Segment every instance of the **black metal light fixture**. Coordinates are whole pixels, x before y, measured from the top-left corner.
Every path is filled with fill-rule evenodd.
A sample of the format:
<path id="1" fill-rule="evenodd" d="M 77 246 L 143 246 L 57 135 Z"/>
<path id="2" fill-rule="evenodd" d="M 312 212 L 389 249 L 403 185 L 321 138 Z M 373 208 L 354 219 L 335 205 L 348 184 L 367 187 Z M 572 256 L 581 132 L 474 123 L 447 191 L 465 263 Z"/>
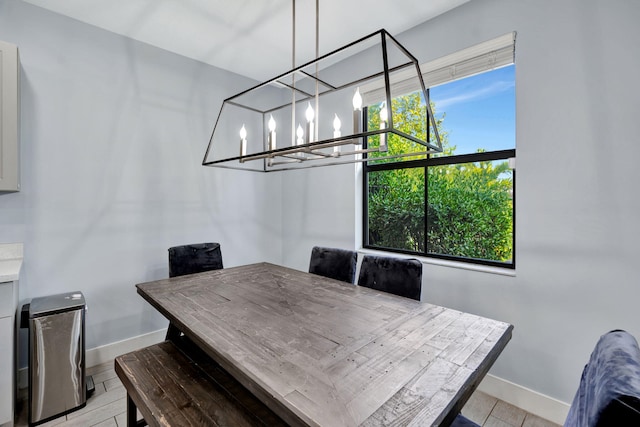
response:
<path id="1" fill-rule="evenodd" d="M 318 58 L 318 0 L 316 0 L 316 59 L 295 68 L 295 53 L 292 59 L 294 69 L 224 100 L 213 130 L 202 164 L 208 166 L 266 172 L 361 162 L 378 162 L 401 157 L 424 158 L 429 154 L 442 151 L 442 146 L 417 59 L 384 29 L 380 30 Z M 419 90 L 424 113 L 423 126 L 410 132 L 397 128 L 394 117 L 405 112 L 391 101 L 406 92 Z M 368 129 L 363 116 L 363 105 L 376 105 L 379 115 L 375 129 Z M 293 0 L 293 51 L 295 52 L 295 0 Z M 400 143 L 403 149 L 394 149 Z"/>

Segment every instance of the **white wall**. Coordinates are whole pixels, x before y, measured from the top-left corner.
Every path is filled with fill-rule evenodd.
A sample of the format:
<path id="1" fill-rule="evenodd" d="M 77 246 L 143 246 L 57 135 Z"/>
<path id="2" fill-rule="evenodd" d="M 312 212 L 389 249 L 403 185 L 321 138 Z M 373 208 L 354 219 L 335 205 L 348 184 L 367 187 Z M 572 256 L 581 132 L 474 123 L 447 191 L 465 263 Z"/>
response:
<path id="1" fill-rule="evenodd" d="M 330 246 L 344 248 L 354 248 L 355 213 L 354 208 L 355 189 L 354 164 L 282 172 L 282 194 L 283 207 L 282 214 L 282 230 L 283 260 L 283 264 L 308 272 L 311 250 L 313 246 Z"/>
<path id="2" fill-rule="evenodd" d="M 266 260 L 280 262 L 280 224 L 271 222 L 265 213 L 280 215 L 280 174 L 263 175 L 201 167 L 201 161 L 222 100 L 255 82 L 73 20 L 18 1 L 0 0 L 0 39 L 19 45 L 22 67 L 21 95 L 22 135 L 22 192 L 0 195 L 0 242 L 24 242 L 25 259 L 20 282 L 20 297 L 23 302 L 33 297 L 75 290 L 84 292 L 89 308 L 86 328 L 88 349 L 163 328 L 165 320 L 136 294 L 135 283 L 168 277 L 167 248 L 173 245 L 206 241 L 221 242 L 225 266 Z"/>
<path id="3" fill-rule="evenodd" d="M 612 328 L 623 328 L 640 338 L 640 319 L 638 315 L 640 240 L 640 200 L 637 184 L 640 180 L 639 156 L 640 102 L 637 79 L 640 62 L 638 52 L 640 3 L 633 0 L 520 0 L 474 0 L 397 37 L 422 63 L 515 30 L 517 34 L 516 51 L 517 171 L 516 278 L 425 264 L 425 300 L 509 322 L 515 326 L 513 338 L 491 371 L 496 376 L 569 403 L 577 388 L 581 371 L 598 337 Z M 348 221 L 359 209 L 354 200 L 353 169 L 326 168 L 282 182 L 286 218 L 317 218 L 312 227 L 295 227 L 283 241 L 284 262 L 302 270 L 309 262 L 301 253 L 317 243 L 348 247 L 361 230 L 341 227 L 338 234 L 330 217 Z M 331 198 L 321 192 L 326 183 L 344 183 L 332 188 Z M 315 198 L 307 193 L 316 192 L 322 196 Z M 303 193 L 304 200 L 294 196 Z"/>

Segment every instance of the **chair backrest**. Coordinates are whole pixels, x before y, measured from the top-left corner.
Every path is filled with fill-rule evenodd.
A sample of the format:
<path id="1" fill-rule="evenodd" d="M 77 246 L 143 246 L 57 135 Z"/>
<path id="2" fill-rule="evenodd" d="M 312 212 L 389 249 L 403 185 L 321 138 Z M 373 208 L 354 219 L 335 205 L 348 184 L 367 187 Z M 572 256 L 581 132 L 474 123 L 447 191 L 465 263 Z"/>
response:
<path id="1" fill-rule="evenodd" d="M 582 374 L 579 388 L 575 396 L 564 426 L 571 427 L 640 426 L 640 350 L 634 337 L 625 331 L 615 330 L 601 336 Z"/>
<path id="2" fill-rule="evenodd" d="M 223 268 L 222 258 L 220 244 L 216 243 L 203 243 L 199 244 L 192 244 L 173 247 L 169 248 L 169 277 L 173 277 L 213 270 L 219 269 Z"/>
<path id="3" fill-rule="evenodd" d="M 312 250 L 310 259 L 309 272 L 315 274 L 334 279 L 350 283 L 354 283 L 357 260 L 357 252 L 343 249 L 320 247 L 315 246 Z"/>
<path id="4" fill-rule="evenodd" d="M 386 292 L 420 301 L 422 278 L 422 263 L 415 259 L 406 259 L 366 255 L 363 259 L 358 280 L 358 285 Z"/>

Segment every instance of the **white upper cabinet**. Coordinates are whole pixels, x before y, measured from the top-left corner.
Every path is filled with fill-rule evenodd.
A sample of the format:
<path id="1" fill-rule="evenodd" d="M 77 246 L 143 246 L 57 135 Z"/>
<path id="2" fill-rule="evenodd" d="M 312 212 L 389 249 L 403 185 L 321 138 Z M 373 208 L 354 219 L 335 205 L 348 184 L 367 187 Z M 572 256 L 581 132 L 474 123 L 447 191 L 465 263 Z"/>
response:
<path id="1" fill-rule="evenodd" d="M 17 46 L 0 41 L 0 191 L 20 191 L 19 148 L 19 59 Z"/>

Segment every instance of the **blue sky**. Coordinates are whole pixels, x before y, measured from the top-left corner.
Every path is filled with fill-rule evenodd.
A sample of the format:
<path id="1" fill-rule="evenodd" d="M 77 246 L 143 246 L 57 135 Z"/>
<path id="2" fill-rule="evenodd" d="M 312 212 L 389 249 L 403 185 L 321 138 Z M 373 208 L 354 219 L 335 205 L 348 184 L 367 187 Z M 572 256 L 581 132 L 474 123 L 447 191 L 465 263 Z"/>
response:
<path id="1" fill-rule="evenodd" d="M 430 97 L 436 108 L 436 117 L 440 118 L 445 113 L 443 125 L 444 130 L 449 132 L 449 145 L 457 146 L 455 154 L 463 154 L 476 152 L 479 147 L 488 151 L 515 148 L 515 65 L 510 65 L 502 68 L 430 88 Z"/>

